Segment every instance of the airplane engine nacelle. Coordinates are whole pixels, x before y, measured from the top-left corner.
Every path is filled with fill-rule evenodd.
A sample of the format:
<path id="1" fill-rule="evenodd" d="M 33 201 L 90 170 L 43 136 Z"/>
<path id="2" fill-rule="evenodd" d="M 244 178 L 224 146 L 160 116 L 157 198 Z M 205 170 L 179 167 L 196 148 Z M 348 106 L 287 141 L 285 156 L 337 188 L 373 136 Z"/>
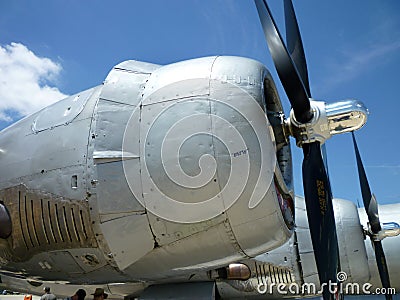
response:
<path id="1" fill-rule="evenodd" d="M 99 116 L 96 127 L 102 129 L 95 137 L 94 154 L 104 152 L 104 158 L 95 155 L 95 160 L 108 160 L 107 153 L 122 150 L 122 162 L 97 164 L 98 181 L 98 208 L 102 217 L 108 219 L 100 225 L 101 231 L 119 267 L 134 276 L 154 277 L 155 269 L 159 277 L 165 275 L 172 269 L 176 272 L 183 272 L 226 264 L 247 256 L 252 256 L 282 244 L 291 235 L 290 221 L 284 219 L 278 197 L 282 200 L 290 197 L 279 170 L 276 154 L 274 135 L 266 114 L 267 107 L 262 88 L 267 79 L 270 89 L 272 80 L 264 66 L 256 61 L 234 57 L 210 57 L 171 64 L 154 70 L 139 89 L 137 103 L 129 103 L 135 108 L 117 122 L 128 124 L 117 132 L 107 129 L 107 124 L 116 123 Z M 123 66 L 117 66 L 108 76 L 98 104 L 98 111 L 115 109 L 108 107 L 118 102 L 112 92 L 124 76 L 137 76 L 137 72 L 122 71 Z M 109 200 L 122 193 L 125 207 Z M 121 213 L 121 209 L 133 213 L 114 220 L 112 216 Z M 115 136 L 115 144 L 110 143 L 110 132 Z M 111 167 L 116 168 L 112 176 L 108 173 Z M 101 148 L 95 146 L 102 139 Z M 126 182 L 121 190 L 120 181 Z M 140 243 L 134 243 L 140 237 Z"/>
<path id="2" fill-rule="evenodd" d="M 368 282 L 370 275 L 368 264 L 368 259 L 365 245 L 363 229 L 360 220 L 357 207 L 353 202 L 347 200 L 335 199 L 333 203 L 335 216 L 337 233 L 340 257 L 341 271 L 346 273 L 346 282 Z"/>
<path id="3" fill-rule="evenodd" d="M 400 262 L 399 258 L 400 240 L 400 235 L 395 234 L 391 236 L 387 235 L 381 241 L 389 273 L 391 288 L 394 288 L 398 292 L 400 288 L 400 282 L 398 279 L 400 275 Z M 379 273 L 377 265 L 375 251 L 371 237 L 367 236 L 365 240 L 365 245 L 368 257 L 368 266 L 371 277 L 368 281 L 374 288 L 378 288 L 382 287 L 381 279 Z M 391 223 L 396 225 L 400 223 L 400 217 L 399 213 L 400 209 L 400 203 L 381 205 L 378 206 L 379 212 L 379 217 L 382 227 Z M 368 228 L 368 218 L 364 208 L 360 208 L 359 211 L 361 223 L 365 230 Z"/>
<path id="4" fill-rule="evenodd" d="M 351 201 L 334 198 L 333 203 L 339 249 L 341 271 L 345 272 L 347 277 L 347 282 L 367 282 L 370 277 L 370 273 L 368 267 L 368 261 L 364 238 L 364 235 L 357 208 Z M 260 255 L 256 260 L 277 266 L 287 268 L 296 275 L 298 281 L 315 284 L 316 286 L 320 285 L 310 232 L 305 200 L 303 197 L 296 197 L 296 234 L 283 246 L 267 253 L 267 255 Z M 301 261 L 301 268 L 298 267 L 298 261 Z M 291 260 L 286 257 L 297 258 Z M 298 250 L 294 245 L 298 244 Z"/>
<path id="5" fill-rule="evenodd" d="M 12 234 L 0 240 L 1 268 L 14 272 L 23 269 L 25 273 L 51 280 L 79 281 L 80 276 L 91 283 L 106 280 L 93 271 L 104 270 L 117 281 L 132 279 L 157 278 L 217 267 L 276 248 L 290 237 L 293 225 L 292 208 L 290 151 L 276 138 L 279 125 L 272 128 L 269 118 L 280 120 L 281 105 L 272 79 L 263 65 L 253 60 L 235 57 L 209 57 L 162 66 L 133 61 L 120 63 L 109 73 L 103 85 L 69 97 L 22 120 L 0 133 L 0 199 L 11 220 Z"/>

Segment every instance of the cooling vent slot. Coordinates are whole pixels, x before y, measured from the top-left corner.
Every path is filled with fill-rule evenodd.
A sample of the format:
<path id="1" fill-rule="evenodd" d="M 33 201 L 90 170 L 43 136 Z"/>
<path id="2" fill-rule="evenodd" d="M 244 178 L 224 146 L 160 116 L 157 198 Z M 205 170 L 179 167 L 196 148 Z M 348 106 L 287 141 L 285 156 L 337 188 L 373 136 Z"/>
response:
<path id="1" fill-rule="evenodd" d="M 290 269 L 283 267 L 279 267 L 269 264 L 265 264 L 255 263 L 255 270 L 257 278 L 258 283 L 261 283 L 266 282 L 269 284 L 281 284 L 279 283 L 288 284 L 294 282 L 294 279 Z"/>
<path id="2" fill-rule="evenodd" d="M 90 226 L 89 208 L 86 201 L 72 200 L 59 197 L 50 194 L 27 190 L 24 186 L 18 186 L 2 191 L 7 207 L 9 208 L 12 222 L 12 232 L 11 239 L 13 251 L 16 257 L 23 260 L 35 253 L 50 249 L 54 250 L 71 248 L 92 247 L 96 247 L 96 241 Z"/>

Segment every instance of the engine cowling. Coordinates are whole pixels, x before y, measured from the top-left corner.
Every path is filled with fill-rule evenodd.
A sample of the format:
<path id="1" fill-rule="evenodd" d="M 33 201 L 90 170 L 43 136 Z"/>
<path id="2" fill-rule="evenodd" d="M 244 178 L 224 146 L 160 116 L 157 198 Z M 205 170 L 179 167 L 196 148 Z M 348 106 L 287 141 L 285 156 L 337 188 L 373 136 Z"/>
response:
<path id="1" fill-rule="evenodd" d="M 12 234 L 0 240 L 2 269 L 13 272 L 24 269 L 22 276 L 32 275 L 49 280 L 104 282 L 111 276 L 117 281 L 162 278 L 220 266 L 276 248 L 291 236 L 293 224 L 290 185 L 290 153 L 287 146 L 277 145 L 276 135 L 267 117 L 282 110 L 272 79 L 263 65 L 253 60 L 235 57 L 208 57 L 164 66 L 132 61 L 122 62 L 111 71 L 103 85 L 71 96 L 28 117 L 0 133 L 1 152 L 0 161 L 0 196 L 12 222 Z M 100 270 L 106 270 L 107 278 L 98 275 Z"/>
<path id="2" fill-rule="evenodd" d="M 340 257 L 341 271 L 346 273 L 348 283 L 349 282 L 367 282 L 370 278 L 370 274 L 368 266 L 368 259 L 365 245 L 363 229 L 360 220 L 357 207 L 354 203 L 347 200 L 335 199 L 334 204 L 336 227 L 338 235 L 338 240 Z"/>
<path id="3" fill-rule="evenodd" d="M 275 181 L 284 186 L 283 180 L 274 179 L 280 171 L 277 163 L 274 136 L 266 114 L 266 105 L 262 88 L 269 73 L 262 64 L 252 60 L 234 57 L 211 57 L 176 63 L 154 70 L 146 80 L 137 99 L 126 126 L 113 134 L 119 136 L 110 143 L 108 113 L 103 111 L 103 106 L 110 110 L 117 110 L 116 103 L 112 109 L 108 96 L 101 95 L 97 110 L 102 111 L 95 126 L 102 129 L 95 142 L 102 146 L 101 150 L 94 144 L 94 153 L 119 151 L 122 139 L 124 158 L 122 162 L 97 164 L 98 184 L 98 207 L 103 218 L 131 210 L 130 206 L 146 208 L 146 217 L 135 214 L 101 223 L 100 228 L 119 267 L 131 274 L 146 274 L 145 270 L 149 270 L 148 276 L 154 278 L 154 269 L 161 277 L 173 269 L 177 272 L 183 272 L 221 265 L 274 248 L 286 241 L 292 232 L 282 215 L 282 210 L 278 198 L 283 192 L 278 191 Z M 127 183 L 117 192 L 126 194 L 125 208 L 110 205 L 109 199 L 114 192 L 109 188 L 122 181 Z M 113 85 L 124 84 L 121 79 L 127 72 L 117 65 L 106 80 L 105 85 Z M 114 165 L 116 169 L 112 179 L 104 170 Z M 140 245 L 133 243 L 127 248 L 125 241 L 140 239 Z M 133 231 L 123 231 L 130 224 L 135 224 Z M 137 76 L 137 72 L 130 71 L 129 76 Z M 126 122 L 125 116 L 120 122 Z"/>

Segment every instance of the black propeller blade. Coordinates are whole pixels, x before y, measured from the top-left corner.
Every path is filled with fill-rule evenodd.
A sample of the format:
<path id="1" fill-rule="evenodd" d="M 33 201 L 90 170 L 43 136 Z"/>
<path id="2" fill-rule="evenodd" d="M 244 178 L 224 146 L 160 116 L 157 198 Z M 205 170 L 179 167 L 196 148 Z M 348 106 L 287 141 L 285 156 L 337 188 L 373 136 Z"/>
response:
<path id="1" fill-rule="evenodd" d="M 363 165 L 355 137 L 354 132 L 352 132 L 352 136 L 355 152 L 360 184 L 362 195 L 364 206 L 365 207 L 372 232 L 375 233 L 380 232 L 381 228 L 378 212 L 378 205 L 376 200 L 373 196 L 371 192 L 367 177 Z"/>
<path id="2" fill-rule="evenodd" d="M 304 154 L 303 167 L 303 184 L 310 230 L 319 276 L 321 283 L 337 283 L 337 274 L 339 270 L 339 255 L 330 183 L 324 165 L 319 141 L 302 144 Z M 284 44 L 265 0 L 255 0 L 259 16 L 270 51 L 281 82 L 290 101 L 297 121 L 305 123 L 311 120 L 312 116 L 309 97 L 311 97 L 309 88 L 307 68 L 302 42 L 292 4 L 290 0 L 285 0 L 285 9 L 288 43 L 291 55 Z M 333 299 L 334 295 L 330 293 L 328 289 L 324 289 L 323 295 L 324 299 Z"/>
<path id="3" fill-rule="evenodd" d="M 303 183 L 309 225 L 320 282 L 325 283 L 331 282 L 336 283 L 339 270 L 339 255 L 337 237 L 333 208 L 331 188 L 321 154 L 320 144 L 316 142 L 303 145 L 303 150 L 304 158 L 302 167 Z M 333 296 L 328 289 L 324 289 L 323 294 L 324 299 L 332 299 Z"/>
<path id="4" fill-rule="evenodd" d="M 382 243 L 381 241 L 373 241 L 374 249 L 377 263 L 378 269 L 380 275 L 382 286 L 383 287 L 387 290 L 391 287 L 388 268 L 385 255 L 384 254 Z M 392 295 L 388 294 L 385 294 L 385 298 L 388 300 L 392 300 Z"/>
<path id="5" fill-rule="evenodd" d="M 371 230 L 373 234 L 377 234 L 378 232 L 382 230 L 380 223 L 378 209 L 378 205 L 375 196 L 371 192 L 367 177 L 365 171 L 356 141 L 355 136 L 353 131 L 352 136 L 355 152 L 360 184 L 364 206 L 367 214 Z M 373 244 L 379 273 L 382 285 L 386 289 L 390 288 L 390 281 L 388 269 L 381 241 L 373 240 Z M 388 294 L 385 294 L 386 299 L 392 299 L 392 296 Z"/>
<path id="6" fill-rule="evenodd" d="M 311 95 L 308 76 L 308 72 L 304 50 L 300 33 L 297 20 L 291 0 L 284 0 L 285 13 L 286 35 L 286 40 L 288 49 L 291 57 L 296 66 L 298 72 L 309 96 Z"/>
<path id="7" fill-rule="evenodd" d="M 301 123 L 305 123 L 313 117 L 310 109 L 309 95 L 297 70 L 296 67 L 289 54 L 273 19 L 270 11 L 265 1 L 266 0 L 255 0 L 255 2 L 266 39 L 272 57 L 278 74 L 295 114 L 296 119 Z"/>

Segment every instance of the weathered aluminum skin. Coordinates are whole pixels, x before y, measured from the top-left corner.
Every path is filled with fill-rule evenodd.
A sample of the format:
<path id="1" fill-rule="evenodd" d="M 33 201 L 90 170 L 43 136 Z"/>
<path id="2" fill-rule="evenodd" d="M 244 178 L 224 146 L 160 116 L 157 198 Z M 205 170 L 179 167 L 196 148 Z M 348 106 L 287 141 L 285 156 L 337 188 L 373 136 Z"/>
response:
<path id="1" fill-rule="evenodd" d="M 57 195 L 61 195 L 71 199 L 85 199 L 86 195 L 85 187 L 86 183 L 86 163 L 88 135 L 93 112 L 101 87 L 98 87 L 61 100 L 37 113 L 23 119 L 2 131 L 0 137 L 0 146 L 2 150 L 0 156 L 0 189 L 16 186 L 22 183 L 29 189 L 43 190 Z M 83 95 L 78 99 L 85 99 L 85 102 L 79 104 L 77 109 L 73 108 L 73 100 L 79 95 Z M 71 179 L 73 175 L 77 175 L 77 188 L 71 188 Z M 66 113 L 69 118 L 64 118 Z"/>
<path id="2" fill-rule="evenodd" d="M 223 280 L 217 283 L 218 290 L 223 299 L 258 299 L 273 298 L 277 299 L 286 298 L 298 298 L 304 296 L 316 296 L 316 294 L 307 294 L 307 291 L 313 291 L 313 289 L 308 289 L 307 286 L 315 286 L 315 291 L 320 290 L 320 285 L 309 230 L 304 198 L 296 197 L 296 232 L 284 245 L 266 253 L 257 256 L 253 259 L 241 261 L 250 267 L 253 276 L 245 281 L 235 281 Z M 350 201 L 334 198 L 333 202 L 337 229 L 340 254 L 341 271 L 346 272 L 347 278 L 346 282 L 363 284 L 371 281 L 370 273 L 368 265 L 366 248 L 364 244 L 364 238 L 356 206 Z M 261 293 L 256 289 L 260 283 L 266 283 L 265 293 Z M 296 290 L 296 286 L 300 288 L 300 293 L 291 292 Z M 380 277 L 375 273 L 373 281 Z M 301 289 L 305 287 L 306 293 L 302 294 Z M 278 293 L 278 284 L 283 292 Z M 390 257 L 396 252 L 391 249 Z"/>
<path id="3" fill-rule="evenodd" d="M 277 161 L 273 130 L 265 116 L 266 106 L 262 88 L 270 78 L 268 72 L 262 64 L 249 59 L 234 57 L 209 57 L 169 65 L 164 67 L 133 61 L 124 62 L 113 68 L 102 86 L 74 95 L 20 121 L 0 133 L 0 196 L 11 213 L 13 229 L 12 236 L 0 240 L 1 270 L 41 279 L 93 283 L 147 280 L 151 283 L 160 280 L 178 280 L 196 272 L 203 281 L 208 270 L 276 248 L 289 238 L 292 231 L 286 224 L 279 205 L 274 180 L 282 161 Z M 213 215 L 202 220 L 193 219 L 198 211 L 197 206 L 186 214 L 175 215 L 186 219 L 178 221 L 171 217 L 175 212 L 163 203 L 169 196 L 190 205 L 211 197 L 216 200 L 215 210 L 202 210 Z M 210 180 L 195 188 L 187 188 L 169 178 L 182 178 L 181 173 L 165 171 L 163 167 L 175 167 L 175 158 L 189 179 L 197 178 L 199 166 L 211 170 L 216 168 Z M 192 124 L 165 140 L 170 148 L 163 148 L 164 136 L 175 122 L 187 117 L 191 118 Z M 185 129 L 202 129 L 201 134 L 186 136 Z M 236 184 L 227 191 L 223 188 L 233 175 Z M 238 145 L 232 137 L 233 133 L 239 133 L 244 144 Z M 184 142 L 177 153 L 173 151 L 174 140 Z M 163 192 L 159 198 L 154 196 L 154 184 Z M 164 218 L 154 204 L 166 207 Z M 238 196 L 234 194 L 237 185 L 244 185 Z M 213 159 L 204 165 L 203 155 Z M 253 131 L 252 127 L 262 128 L 261 133 Z M 238 198 L 232 203 L 231 195 Z M 242 173 L 248 167 L 248 173 Z"/>
<path id="4" fill-rule="evenodd" d="M 161 142 L 173 123 L 188 116 L 204 115 L 208 116 L 209 130 L 225 142 L 225 128 L 212 122 L 214 115 L 222 116 L 233 124 L 240 116 L 214 99 L 224 98 L 226 102 L 236 101 L 235 97 L 241 96 L 237 86 L 253 95 L 263 106 L 262 87 L 267 71 L 261 64 L 251 60 L 233 57 L 212 57 L 176 63 L 156 70 L 151 76 L 146 85 L 141 113 L 140 141 L 146 140 L 146 144 L 141 146 L 141 152 L 150 154 L 150 159 L 141 160 L 143 200 L 148 206 L 153 200 L 152 183 L 156 182 L 158 188 L 168 195 L 183 202 L 209 198 L 221 192 L 228 179 L 230 154 L 209 135 L 191 139 L 193 144 L 181 147 L 179 155 L 183 159 L 182 168 L 192 176 L 196 175 L 199 158 L 205 154 L 213 155 L 216 159 L 218 167 L 215 177 L 199 189 L 185 189 L 170 180 L 161 166 L 161 158 L 157 154 L 160 150 Z M 157 247 L 140 260 L 127 267 L 124 271 L 135 276 L 141 276 L 150 280 L 156 277 L 167 278 L 173 274 L 176 276 L 227 264 L 232 261 L 257 254 L 280 245 L 291 235 L 284 222 L 277 201 L 275 189 L 270 180 L 266 195 L 261 203 L 254 209 L 249 209 L 249 199 L 257 181 L 258 161 L 256 143 L 250 130 L 244 128 L 242 135 L 253 152 L 252 161 L 255 165 L 248 185 L 239 199 L 224 213 L 207 220 L 194 223 L 185 224 L 164 220 L 150 211 L 147 214 Z M 242 112 L 246 110 L 248 103 L 243 99 Z M 274 165 L 270 176 L 271 180 L 276 166 Z M 167 213 L 168 207 L 163 207 L 163 212 Z M 179 141 L 179 133 L 173 137 Z M 149 181 L 146 175 L 151 177 L 153 182 Z"/>
<path id="5" fill-rule="evenodd" d="M 2 271 L 10 271 L 19 275 L 57 280 L 72 281 L 76 278 L 85 278 L 87 283 L 103 279 L 95 271 L 100 270 L 110 272 L 114 269 L 106 260 L 99 248 L 91 222 L 89 197 L 87 186 L 89 177 L 87 171 L 88 145 L 89 133 L 94 109 L 102 87 L 100 86 L 69 97 L 32 115 L 27 117 L 1 132 L 0 137 L 0 197 L 10 212 L 12 219 L 12 233 L 9 238 L 0 240 Z M 115 276 L 121 278 L 115 270 Z"/>
<path id="6" fill-rule="evenodd" d="M 400 276 L 400 236 L 393 237 L 388 237 L 382 240 L 382 244 L 387 263 L 391 285 L 392 288 L 396 288 L 397 294 L 400 290 L 400 280 L 398 279 Z M 368 257 L 368 264 L 367 264 L 371 277 L 368 282 L 372 284 L 373 287 L 382 287 L 381 283 L 372 242 L 368 236 L 364 241 Z M 398 212 L 400 211 L 400 204 L 391 204 L 387 205 L 378 205 L 379 212 L 379 216 L 381 223 L 392 222 L 400 223 L 400 217 Z M 364 229 L 368 229 L 368 218 L 364 208 L 359 208 L 360 219 Z"/>
<path id="7" fill-rule="evenodd" d="M 110 249 L 108 255 L 114 259 L 120 269 L 126 268 L 127 264 L 134 262 L 153 249 L 154 242 L 145 209 L 135 197 L 131 191 L 125 177 L 122 159 L 128 159 L 129 170 L 135 182 L 140 182 L 140 171 L 139 134 L 129 137 L 133 144 L 130 153 L 123 153 L 123 139 L 127 124 L 133 112 L 139 108 L 145 84 L 151 73 L 157 66 L 151 64 L 131 61 L 122 63 L 116 66 L 107 77 L 95 111 L 92 129 L 92 142 L 89 146 L 89 151 L 93 151 L 94 167 L 91 174 L 93 183 L 89 192 L 96 194 L 97 203 L 95 203 L 98 215 L 94 217 L 94 225 L 102 236 L 102 242 Z M 139 123 L 140 119 L 136 118 L 135 122 Z"/>

